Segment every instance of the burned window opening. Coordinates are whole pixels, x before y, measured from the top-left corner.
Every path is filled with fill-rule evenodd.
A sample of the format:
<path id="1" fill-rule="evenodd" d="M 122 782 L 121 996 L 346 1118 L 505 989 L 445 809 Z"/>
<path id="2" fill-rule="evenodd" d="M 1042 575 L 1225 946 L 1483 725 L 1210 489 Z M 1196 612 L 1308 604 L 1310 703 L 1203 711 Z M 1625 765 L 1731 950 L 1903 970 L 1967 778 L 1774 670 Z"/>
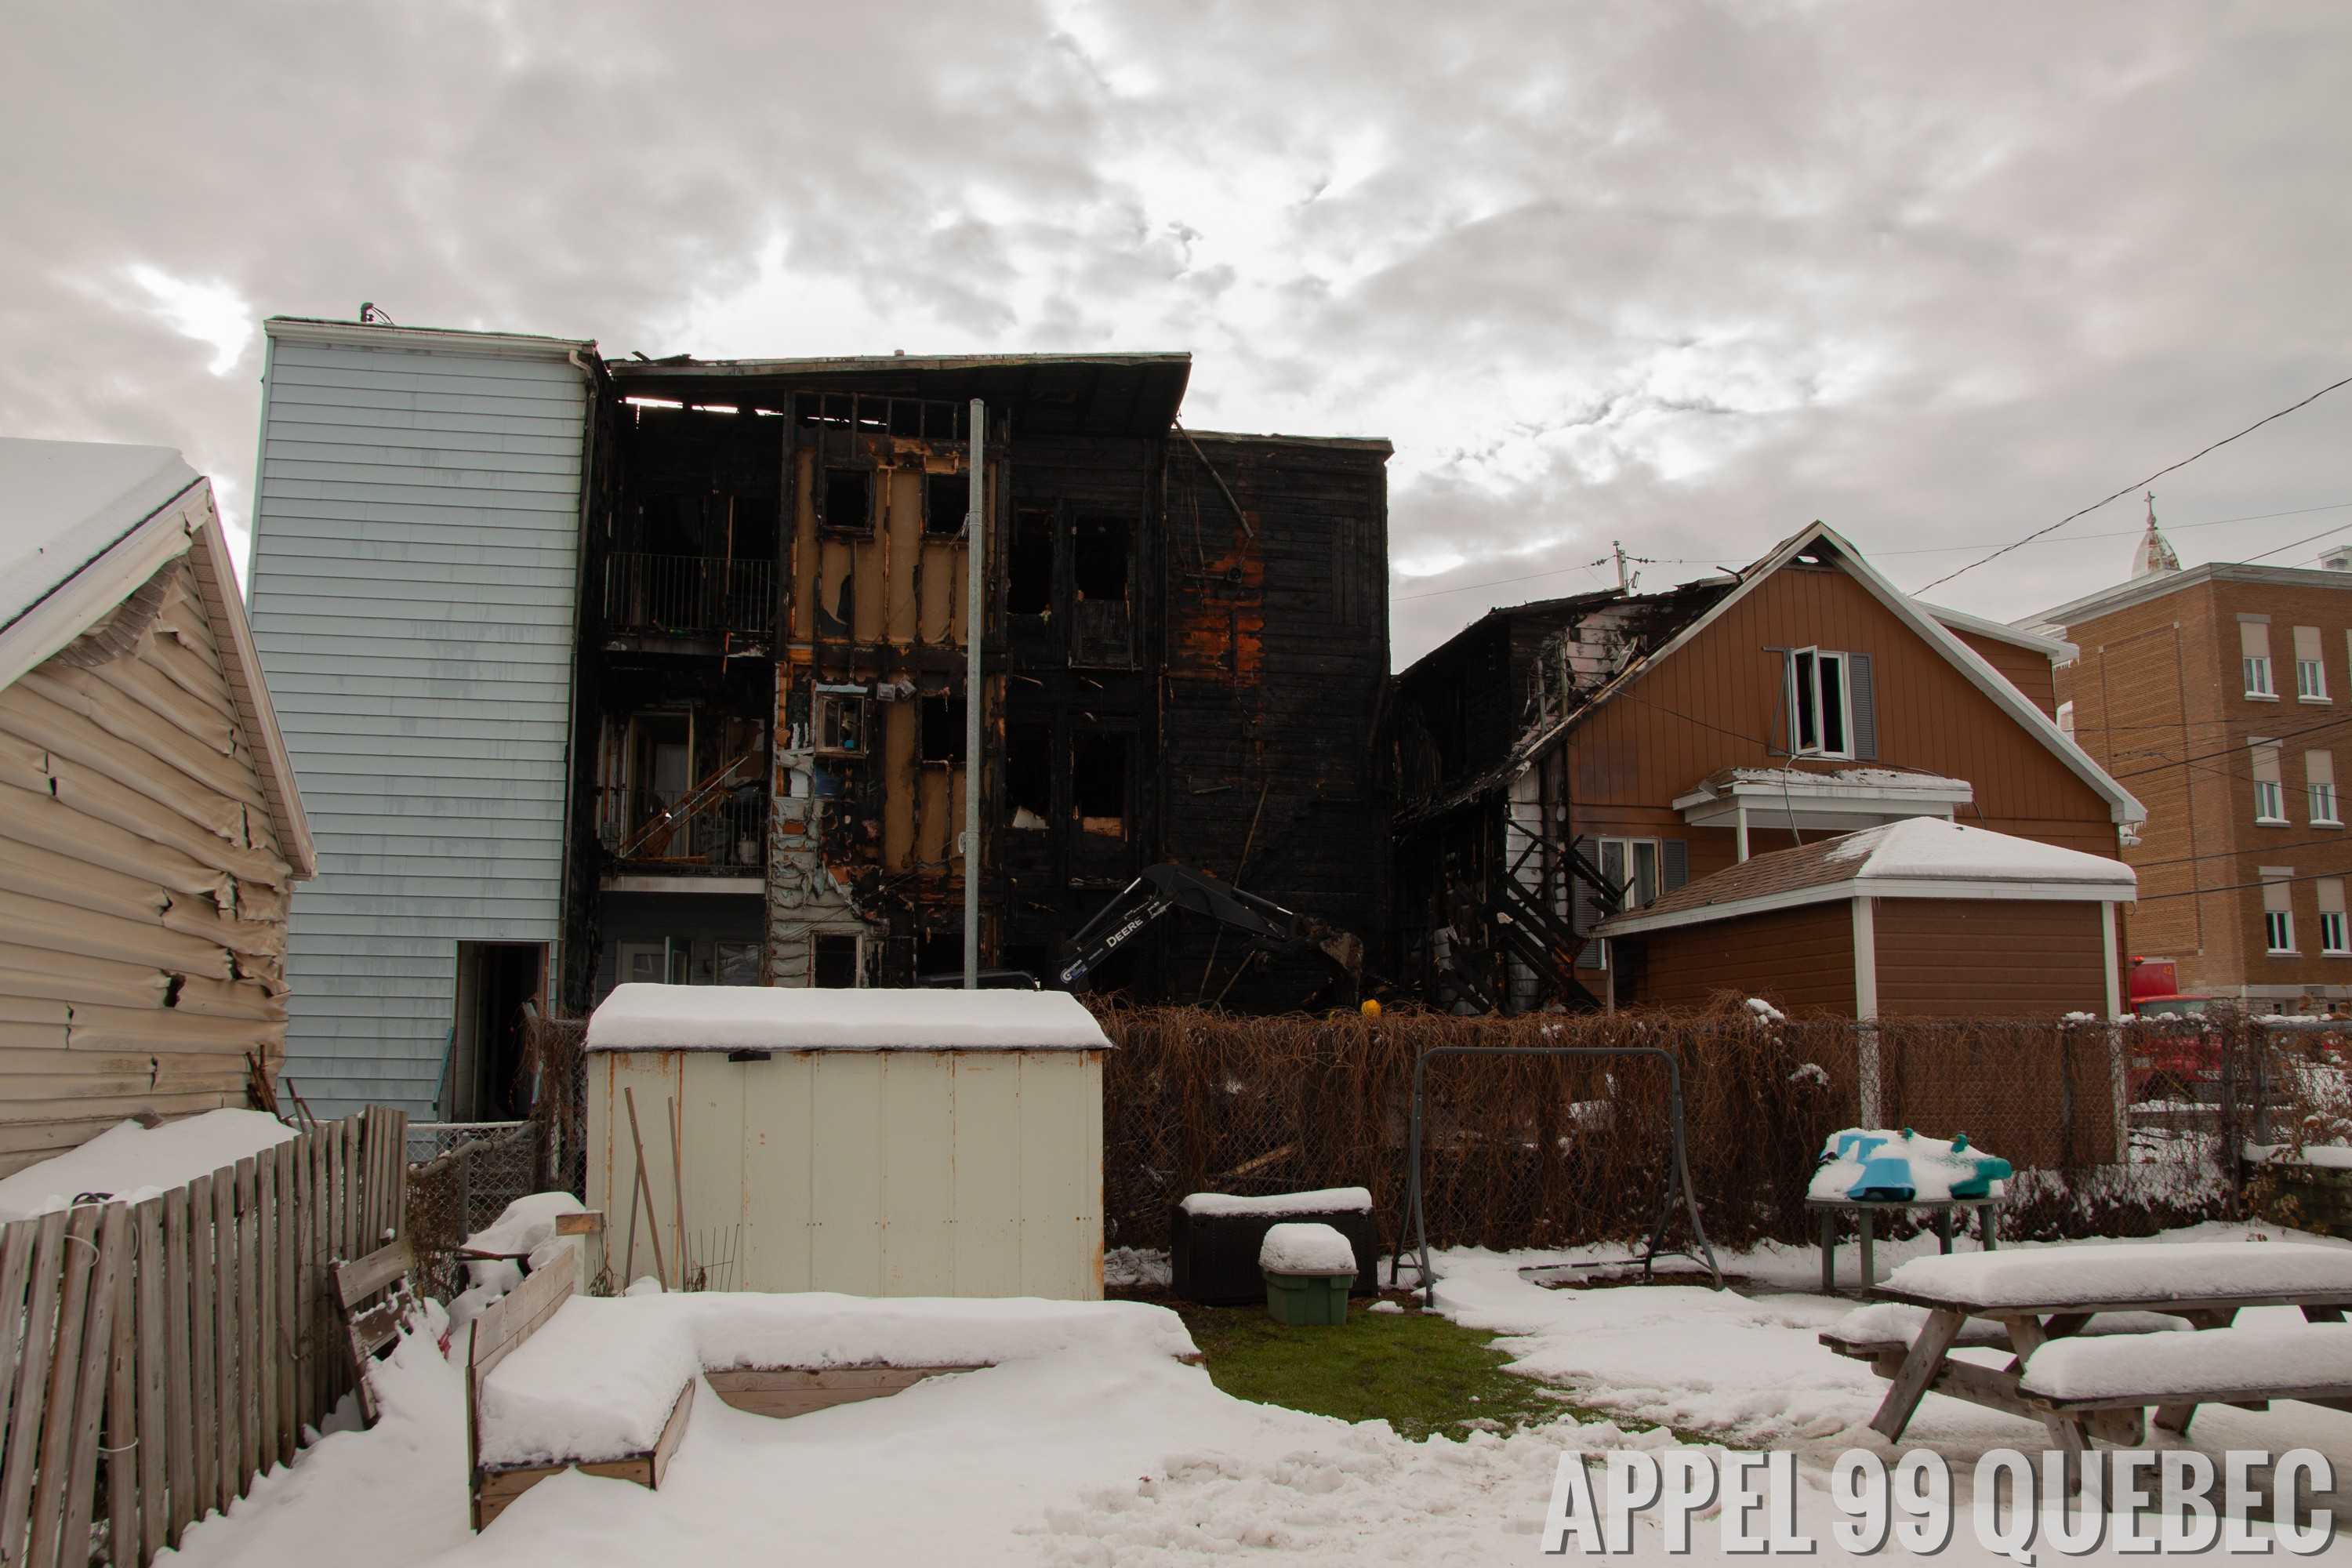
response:
<path id="1" fill-rule="evenodd" d="M 965 757 L 966 706 L 961 696 L 927 696 L 920 700 L 920 760 L 927 763 L 961 764 Z"/>
<path id="2" fill-rule="evenodd" d="M 1044 723 L 1016 723 L 1006 726 L 1005 787 L 1009 826 L 1016 830 L 1034 831 L 1046 829 L 1053 814 L 1051 726 Z"/>
<path id="3" fill-rule="evenodd" d="M 819 518 L 829 531 L 870 536 L 874 527 L 874 472 L 870 468 L 829 467 L 824 471 Z"/>
<path id="4" fill-rule="evenodd" d="M 856 988 L 860 984 L 859 938 L 854 934 L 818 933 L 813 938 L 812 984 L 818 987 L 844 989 Z"/>
<path id="5" fill-rule="evenodd" d="M 1082 832 L 1109 838 L 1126 839 L 1131 741 L 1126 734 L 1093 732 L 1077 735 L 1073 749 L 1073 810 Z"/>
<path id="6" fill-rule="evenodd" d="M 921 975 L 961 974 L 963 970 L 963 936 L 961 930 L 927 929 L 920 933 L 917 945 L 917 974 Z"/>
<path id="7" fill-rule="evenodd" d="M 954 537 L 962 534 L 970 503 L 970 479 L 966 473 L 927 472 L 924 479 L 924 532 L 930 537 Z"/>
<path id="8" fill-rule="evenodd" d="M 1039 616 L 1051 612 L 1054 589 L 1054 514 L 1047 510 L 1025 509 L 1016 514 L 1006 565 L 1006 607 L 1008 614 Z"/>
<path id="9" fill-rule="evenodd" d="M 1128 591 L 1130 567 L 1132 530 L 1123 519 L 1097 517 L 1078 520 L 1073 530 L 1072 581 L 1079 598 L 1089 601 L 1125 602 Z"/>
<path id="10" fill-rule="evenodd" d="M 820 692 L 813 698 L 813 743 L 819 752 L 862 754 L 867 750 L 869 703 L 866 698 L 850 694 Z"/>

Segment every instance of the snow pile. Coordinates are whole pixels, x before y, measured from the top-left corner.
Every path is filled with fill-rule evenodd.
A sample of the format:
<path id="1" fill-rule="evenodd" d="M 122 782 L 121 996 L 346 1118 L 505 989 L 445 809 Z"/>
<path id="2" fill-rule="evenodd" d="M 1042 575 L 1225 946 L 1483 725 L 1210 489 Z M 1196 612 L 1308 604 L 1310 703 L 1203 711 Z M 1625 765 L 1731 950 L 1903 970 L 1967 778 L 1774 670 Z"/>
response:
<path id="1" fill-rule="evenodd" d="M 243 1110 L 216 1110 L 148 1128 L 125 1120 L 75 1149 L 17 1172 L 0 1182 L 0 1220 L 19 1219 L 69 1206 L 78 1195 L 91 1193 L 134 1204 L 297 1137 L 296 1131 L 265 1112 Z"/>
<path id="2" fill-rule="evenodd" d="M 464 1264 L 469 1285 L 448 1306 L 451 1327 L 462 1328 L 522 1282 L 526 1269 L 512 1258 L 524 1257 L 531 1273 L 554 1265 L 579 1244 L 578 1238 L 556 1236 L 557 1216 L 584 1212 L 584 1205 L 569 1192 L 529 1194 L 511 1203 L 490 1226 L 467 1237 L 464 1246 L 468 1252 L 507 1254 L 502 1258 L 468 1259 Z"/>
<path id="3" fill-rule="evenodd" d="M 2251 1389 L 2352 1387 L 2352 1324 L 2308 1324 L 2288 1329 L 2227 1328 L 2168 1338 L 2160 1344 L 2063 1338 L 2042 1346 L 2030 1356 L 2020 1385 L 2028 1392 L 2059 1399 L 2092 1399 L 2145 1394 L 2152 1396 L 2219 1397 Z"/>
<path id="4" fill-rule="evenodd" d="M 2119 860 L 1962 825 L 1941 818 L 1915 816 L 1854 833 L 1838 840 L 1826 858 L 1834 862 L 1861 861 L 1854 873 L 1856 879 L 1948 879 L 2066 883 L 2127 890 L 2137 888 L 2136 872 Z"/>
<path id="5" fill-rule="evenodd" d="M 1074 995 L 1057 992 L 676 985 L 634 983 L 617 986 L 590 1017 L 585 1045 L 588 1050 L 746 1049 L 790 1050 L 1108 1049 L 1109 1042 L 1094 1017 Z"/>
<path id="6" fill-rule="evenodd" d="M 2299 1149 L 2288 1144 L 2262 1144 L 2250 1142 L 2243 1145 L 2242 1153 L 2247 1160 L 2257 1163 L 2299 1163 L 2316 1168 L 2352 1169 L 2352 1147 L 2309 1144 Z"/>
<path id="7" fill-rule="evenodd" d="M 1271 1273 L 1310 1276 L 1353 1275 L 1358 1271 L 1352 1245 L 1339 1231 L 1323 1223 L 1278 1223 L 1269 1228 L 1261 1245 L 1259 1262 L 1262 1270 Z"/>
<path id="8" fill-rule="evenodd" d="M 1785 1015 L 1764 998 L 1748 998 L 1747 1005 L 1756 1023 L 1760 1026 L 1770 1024 L 1779 1024 L 1787 1022 Z"/>
<path id="9" fill-rule="evenodd" d="M 1103 1265 L 1103 1279 L 1106 1289 L 1167 1289 L 1172 1282 L 1172 1270 L 1170 1254 L 1167 1250 L 1117 1247 L 1106 1250 Z"/>
<path id="10" fill-rule="evenodd" d="M 1965 1133 L 1952 1142 L 1926 1137 L 1906 1130 L 1847 1128 L 1828 1136 L 1809 1187 L 1809 1199 L 1818 1202 L 1946 1202 L 1955 1197 L 2001 1196 L 2011 1171 L 2008 1162 L 1969 1145 Z M 1904 1185 L 1911 1189 L 1908 1201 L 1896 1195 Z"/>
<path id="11" fill-rule="evenodd" d="M 1883 1289 L 1909 1297 L 1991 1307 L 2062 1307 L 2073 1302 L 2158 1302 L 2194 1298 L 2295 1295 L 2310 1292 L 2352 1292 L 2352 1248 L 2289 1242 L 2190 1242 L 2080 1245 L 1914 1258 L 1892 1271 Z"/>
<path id="12" fill-rule="evenodd" d="M 1368 1189 L 1359 1186 L 1254 1196 L 1242 1196 L 1198 1192 L 1184 1198 L 1180 1206 L 1190 1216 L 1272 1216 L 1343 1212 L 1370 1213 L 1373 1200 Z"/>
<path id="13" fill-rule="evenodd" d="M 1865 1304 L 1823 1331 L 1823 1336 L 1847 1345 L 1906 1344 L 1915 1340 L 1929 1316 L 1928 1309 L 1897 1302 Z M 2076 1332 L 2078 1336 L 2126 1336 L 2190 1330 L 2191 1326 L 2185 1319 L 2155 1312 L 2116 1312 L 2098 1314 Z M 1956 1343 L 1967 1347 L 2008 1349 L 2011 1346 L 2007 1329 L 1997 1321 L 1971 1317 L 1965 1322 Z"/>
<path id="14" fill-rule="evenodd" d="M 977 1367 L 1067 1357 L 1180 1359 L 1197 1352 L 1175 1313 L 1143 1303 L 1055 1301 L 1032 1299 L 868 1299 L 828 1293 L 654 1293 L 611 1299 L 573 1297 L 486 1379 L 481 1398 L 481 1453 L 486 1463 L 514 1464 L 611 1458 L 650 1449 L 684 1386 L 705 1370 L 761 1367 L 816 1369 L 877 1365 Z"/>

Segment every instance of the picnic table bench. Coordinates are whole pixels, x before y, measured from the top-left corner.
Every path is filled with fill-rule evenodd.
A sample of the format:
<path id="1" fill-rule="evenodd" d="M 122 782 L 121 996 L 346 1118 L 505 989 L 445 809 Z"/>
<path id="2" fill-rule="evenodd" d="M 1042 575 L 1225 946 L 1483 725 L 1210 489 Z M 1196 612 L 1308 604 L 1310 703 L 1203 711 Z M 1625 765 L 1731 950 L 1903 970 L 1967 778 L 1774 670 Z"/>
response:
<path id="1" fill-rule="evenodd" d="M 2236 1314 L 2252 1306 L 2296 1306 L 2310 1325 L 2340 1325 L 2352 1299 L 2352 1249 L 2291 1243 L 2098 1244 L 1920 1258 L 1897 1268 L 1869 1306 L 1820 1336 L 1827 1348 L 1870 1363 L 1891 1384 L 1870 1426 L 1891 1441 L 1899 1440 L 1924 1395 L 1932 1391 L 2041 1421 L 2058 1450 L 2080 1456 L 2092 1439 L 2135 1445 L 2144 1440 L 2148 1408 L 2163 1429 L 2184 1434 L 2201 1403 L 2258 1409 L 2287 1397 L 2352 1410 L 2352 1328 L 2234 1329 Z M 1956 1350 L 2010 1350 L 2005 1368 L 1952 1356 Z"/>

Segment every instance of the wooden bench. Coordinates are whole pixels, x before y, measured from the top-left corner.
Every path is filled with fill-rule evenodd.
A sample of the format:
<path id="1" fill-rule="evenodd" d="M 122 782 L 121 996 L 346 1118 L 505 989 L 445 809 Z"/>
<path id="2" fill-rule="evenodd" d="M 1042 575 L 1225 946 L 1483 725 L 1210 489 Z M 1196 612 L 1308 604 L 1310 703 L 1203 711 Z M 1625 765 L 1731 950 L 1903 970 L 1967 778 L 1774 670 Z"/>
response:
<path id="1" fill-rule="evenodd" d="M 331 1294 L 345 1328 L 357 1374 L 355 1383 L 365 1425 L 373 1426 L 381 1412 L 371 1375 L 373 1368 L 416 1318 L 422 1304 L 410 1281 L 415 1259 L 408 1242 L 400 1238 L 357 1260 L 337 1260 L 331 1267 Z M 383 1300 L 362 1306 L 379 1295 Z"/>
<path id="2" fill-rule="evenodd" d="M 2101 1417 L 2156 1408 L 2158 1426 L 2184 1436 L 2199 1406 L 2208 1403 L 2262 1412 L 2275 1399 L 2294 1399 L 2339 1410 L 2352 1410 L 2352 1326 L 2342 1323 L 2340 1309 L 2311 1309 L 2317 1320 L 2303 1328 L 2261 1329 L 2218 1327 L 2175 1340 L 2126 1346 L 2085 1340 L 2051 1340 L 2028 1357 L 2016 1390 L 2021 1402 L 2042 1421 L 2054 1447 L 2072 1456 L 2084 1453 L 2092 1437 L 2102 1436 Z"/>

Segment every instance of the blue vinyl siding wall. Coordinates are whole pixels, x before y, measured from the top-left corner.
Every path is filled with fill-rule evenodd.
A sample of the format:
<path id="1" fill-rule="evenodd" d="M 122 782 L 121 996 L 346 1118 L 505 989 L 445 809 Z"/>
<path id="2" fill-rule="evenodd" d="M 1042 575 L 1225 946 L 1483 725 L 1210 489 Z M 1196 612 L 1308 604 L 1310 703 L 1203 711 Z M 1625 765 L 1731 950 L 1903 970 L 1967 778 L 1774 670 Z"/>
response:
<path id="1" fill-rule="evenodd" d="M 373 1102 L 433 1115 L 453 1019 L 458 942 L 557 940 L 587 385 L 565 358 L 453 343 L 431 350 L 272 339 L 267 373 L 248 597 L 256 637 L 319 848 L 319 875 L 293 898 L 287 963 L 291 993 L 285 1072 L 315 1112 L 327 1117 Z"/>

